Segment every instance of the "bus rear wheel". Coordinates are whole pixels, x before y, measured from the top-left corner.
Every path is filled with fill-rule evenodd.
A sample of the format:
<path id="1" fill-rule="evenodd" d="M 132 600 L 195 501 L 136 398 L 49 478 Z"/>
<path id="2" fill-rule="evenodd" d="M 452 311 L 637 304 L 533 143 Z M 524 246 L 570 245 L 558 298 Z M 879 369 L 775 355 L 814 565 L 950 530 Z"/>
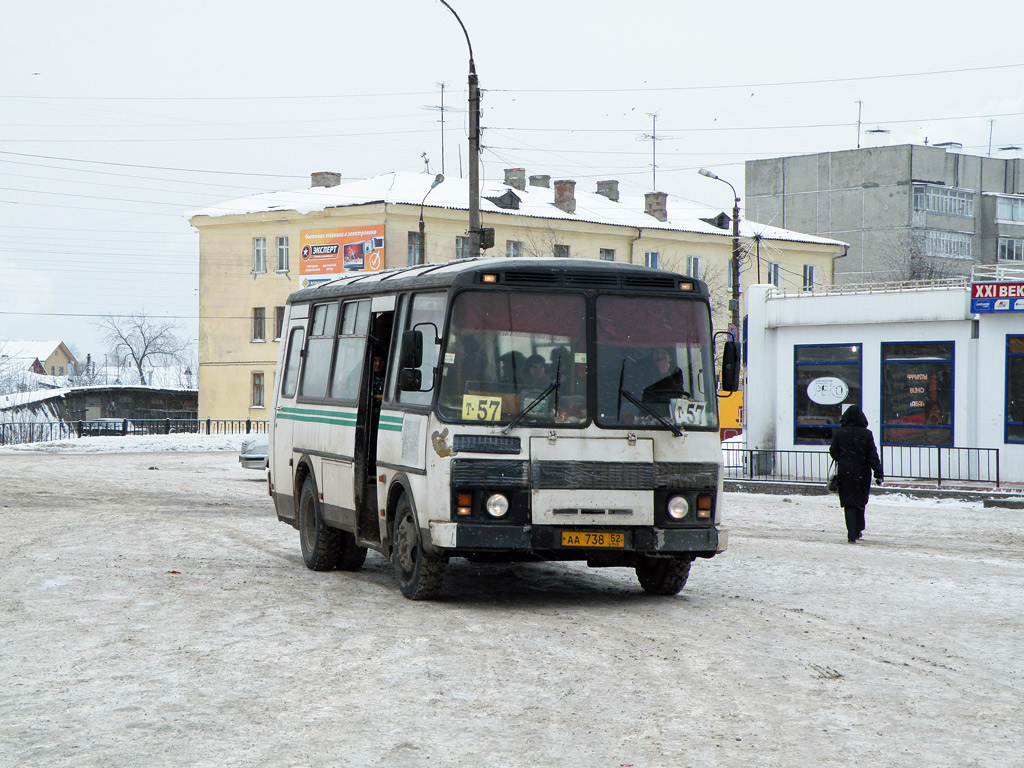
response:
<path id="1" fill-rule="evenodd" d="M 638 580 L 644 591 L 650 594 L 671 596 L 679 593 L 687 581 L 692 561 L 688 558 L 654 557 L 640 554 L 636 562 L 635 569 Z"/>
<path id="2" fill-rule="evenodd" d="M 392 551 L 392 564 L 402 593 L 406 598 L 414 600 L 424 600 L 434 598 L 440 593 L 446 563 L 446 559 L 424 551 L 417 521 L 407 497 L 402 496 L 397 504 Z"/>
<path id="3" fill-rule="evenodd" d="M 366 557 L 366 548 L 356 546 L 354 536 L 350 533 L 329 527 L 324 523 L 321 513 L 315 485 L 311 477 L 306 477 L 300 495 L 298 515 L 301 548 L 304 562 L 310 570 L 323 571 L 337 569 L 353 571 L 362 567 Z"/>

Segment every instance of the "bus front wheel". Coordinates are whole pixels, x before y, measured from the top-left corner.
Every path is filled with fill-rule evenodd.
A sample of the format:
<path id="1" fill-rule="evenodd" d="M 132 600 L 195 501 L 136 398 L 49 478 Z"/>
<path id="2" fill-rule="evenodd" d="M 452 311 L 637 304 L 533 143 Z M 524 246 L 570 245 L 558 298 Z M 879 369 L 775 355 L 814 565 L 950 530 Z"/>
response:
<path id="1" fill-rule="evenodd" d="M 655 557 L 640 555 L 636 562 L 635 569 L 638 580 L 644 591 L 650 594 L 671 596 L 679 593 L 687 581 L 692 561 L 688 558 Z"/>
<path id="2" fill-rule="evenodd" d="M 444 558 L 424 552 L 419 529 L 414 513 L 406 496 L 402 496 L 398 503 L 396 511 L 392 552 L 392 563 L 402 594 L 407 598 L 414 600 L 424 600 L 434 598 L 440 593 L 446 561 Z"/>

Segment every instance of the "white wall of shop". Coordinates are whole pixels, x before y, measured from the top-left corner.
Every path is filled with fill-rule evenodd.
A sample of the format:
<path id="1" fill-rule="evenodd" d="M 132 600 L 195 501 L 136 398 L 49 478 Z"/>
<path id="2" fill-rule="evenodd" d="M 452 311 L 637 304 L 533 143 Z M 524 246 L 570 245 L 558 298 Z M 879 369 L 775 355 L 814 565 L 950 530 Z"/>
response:
<path id="1" fill-rule="evenodd" d="M 1002 481 L 1024 483 L 1024 444 L 1005 443 L 1006 363 L 1006 336 L 1024 334 L 1024 313 L 970 314 L 970 290 L 967 286 L 876 291 L 781 294 L 771 286 L 754 285 L 747 290 L 748 324 L 747 359 L 744 413 L 748 448 L 787 450 L 819 450 L 820 447 L 794 443 L 794 347 L 798 345 L 862 344 L 862 406 L 877 439 L 880 443 L 881 391 L 881 355 L 883 342 L 954 342 L 953 443 L 954 447 L 999 448 Z"/>

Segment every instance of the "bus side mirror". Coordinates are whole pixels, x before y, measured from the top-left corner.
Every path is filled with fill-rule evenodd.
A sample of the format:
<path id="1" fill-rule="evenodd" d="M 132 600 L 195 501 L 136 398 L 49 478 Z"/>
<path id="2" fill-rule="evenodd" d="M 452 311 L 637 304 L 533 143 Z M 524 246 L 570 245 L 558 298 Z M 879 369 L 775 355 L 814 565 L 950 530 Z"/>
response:
<path id="1" fill-rule="evenodd" d="M 411 392 L 421 391 L 422 381 L 422 375 L 420 370 L 416 368 L 403 368 L 399 370 L 398 379 L 398 386 L 401 391 Z"/>
<path id="2" fill-rule="evenodd" d="M 400 356 L 400 369 L 417 369 L 422 366 L 423 350 L 423 336 L 422 331 L 414 329 L 403 332 Z"/>
<path id="3" fill-rule="evenodd" d="M 723 348 L 721 374 L 721 384 L 720 388 L 722 391 L 733 392 L 738 390 L 739 386 L 739 353 L 736 341 L 729 340 L 724 343 Z"/>

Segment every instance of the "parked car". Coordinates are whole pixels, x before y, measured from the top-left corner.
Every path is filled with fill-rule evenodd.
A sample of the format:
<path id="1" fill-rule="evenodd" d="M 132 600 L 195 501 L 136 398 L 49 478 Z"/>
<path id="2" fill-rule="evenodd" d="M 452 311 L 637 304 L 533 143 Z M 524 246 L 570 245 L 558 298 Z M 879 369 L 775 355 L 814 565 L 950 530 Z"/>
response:
<path id="1" fill-rule="evenodd" d="M 82 423 L 81 436 L 103 436 L 129 434 L 135 434 L 137 431 L 131 420 L 127 422 L 127 429 L 125 432 L 125 420 L 117 418 L 99 418 Z"/>
<path id="2" fill-rule="evenodd" d="M 258 470 L 266 470 L 268 466 L 268 437 L 264 434 L 245 439 L 242 443 L 239 458 L 239 462 L 243 468 Z"/>

